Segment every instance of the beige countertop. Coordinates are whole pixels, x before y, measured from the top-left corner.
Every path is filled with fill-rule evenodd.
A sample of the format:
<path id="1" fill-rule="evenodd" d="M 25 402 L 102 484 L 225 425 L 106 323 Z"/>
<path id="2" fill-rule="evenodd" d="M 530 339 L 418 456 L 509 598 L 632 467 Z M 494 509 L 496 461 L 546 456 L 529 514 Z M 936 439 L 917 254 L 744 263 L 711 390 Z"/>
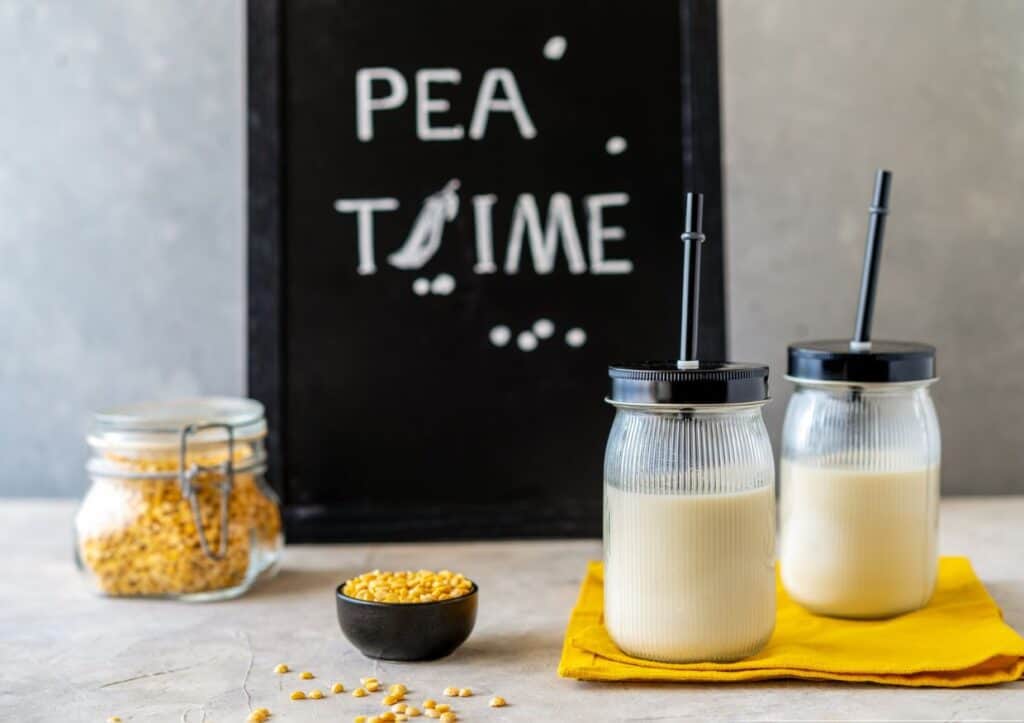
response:
<path id="1" fill-rule="evenodd" d="M 477 696 L 455 702 L 462 721 L 483 723 L 508 721 L 841 720 L 1021 720 L 1024 716 L 1024 682 L 979 689 L 901 689 L 876 686 L 786 681 L 727 685 L 642 685 L 582 683 L 558 678 L 555 672 L 564 628 L 586 561 L 600 556 L 600 541 L 568 541 L 290 546 L 281 573 L 236 601 L 201 604 L 98 598 L 88 591 L 72 565 L 72 502 L 0 500 L 0 529 L 6 542 L 0 565 L 0 718 L 13 723 L 36 721 L 103 721 L 116 714 L 126 721 L 244 722 L 249 704 L 271 708 L 274 721 L 351 721 L 355 715 L 381 711 L 377 698 L 356 699 L 346 694 L 319 701 L 291 702 L 287 694 L 294 689 L 328 688 L 337 679 L 350 689 L 361 676 L 376 675 L 385 683 L 404 682 L 416 703 L 450 685 L 472 687 Z M 404 664 L 366 660 L 343 639 L 336 623 L 332 588 L 345 577 L 374 568 L 446 567 L 463 572 L 481 584 L 480 614 L 473 636 L 452 657 L 430 663 Z M 942 502 L 941 552 L 968 556 L 1011 625 L 1024 632 L 1024 497 L 947 499 Z M 279 661 L 318 675 L 313 682 L 271 672 Z M 506 697 L 510 707 L 490 710 L 485 703 L 492 693 Z"/>

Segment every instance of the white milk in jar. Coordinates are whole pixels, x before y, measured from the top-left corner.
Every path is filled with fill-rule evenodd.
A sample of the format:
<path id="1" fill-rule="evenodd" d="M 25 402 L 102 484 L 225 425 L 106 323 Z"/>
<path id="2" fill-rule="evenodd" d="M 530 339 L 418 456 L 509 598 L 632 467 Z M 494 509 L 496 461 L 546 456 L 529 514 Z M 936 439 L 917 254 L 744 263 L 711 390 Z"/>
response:
<path id="1" fill-rule="evenodd" d="M 646 659 L 671 662 L 726 661 L 751 656 L 769 641 L 775 622 L 774 535 L 775 531 L 774 464 L 761 410 L 766 401 L 768 367 L 745 364 L 703 362 L 682 370 L 673 362 L 611 366 L 612 392 L 608 401 L 617 408 L 605 455 L 604 532 L 604 623 L 611 638 L 624 653 Z"/>
<path id="2" fill-rule="evenodd" d="M 939 491 L 939 472 L 936 466 L 896 471 L 867 471 L 811 466 L 783 461 L 781 467 L 782 581 L 791 597 L 812 612 L 855 618 L 888 617 L 925 606 L 934 591 L 937 571 L 937 518 Z"/>
<path id="3" fill-rule="evenodd" d="M 605 562 L 605 625 L 618 647 L 633 655 L 654 660 L 731 660 L 749 656 L 765 643 L 773 630 L 775 615 L 774 532 L 774 493 L 768 486 L 728 494 L 657 494 L 625 492 L 610 486 L 606 491 L 606 508 L 609 542 Z"/>
<path id="4" fill-rule="evenodd" d="M 788 406 L 784 428 L 781 468 L 780 563 L 782 584 L 793 599 L 814 613 L 851 618 L 884 618 L 916 610 L 928 604 L 935 587 L 938 562 L 937 540 L 941 442 L 939 424 L 928 389 L 935 380 L 934 347 L 907 342 L 873 341 L 870 346 L 853 348 L 847 340 L 803 342 L 789 347 L 789 378 L 797 384 Z"/>

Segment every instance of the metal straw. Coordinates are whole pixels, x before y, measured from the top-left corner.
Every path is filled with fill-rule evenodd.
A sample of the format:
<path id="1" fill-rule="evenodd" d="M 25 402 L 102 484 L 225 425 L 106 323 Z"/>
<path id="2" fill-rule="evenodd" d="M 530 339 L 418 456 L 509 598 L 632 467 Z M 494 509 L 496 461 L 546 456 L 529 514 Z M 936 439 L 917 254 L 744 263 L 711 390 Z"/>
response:
<path id="1" fill-rule="evenodd" d="M 883 169 L 877 169 L 872 205 L 869 209 L 869 221 L 855 332 L 850 344 L 851 351 L 865 351 L 870 349 L 871 330 L 886 218 L 889 210 L 888 206 L 892 175 L 890 171 Z"/>
<path id="2" fill-rule="evenodd" d="M 703 194 L 686 193 L 684 231 L 680 238 L 684 241 L 684 256 L 680 356 L 678 366 L 682 368 L 691 368 L 697 366 L 698 325 L 700 278 L 700 260 L 701 246 L 705 239 L 702 229 Z"/>

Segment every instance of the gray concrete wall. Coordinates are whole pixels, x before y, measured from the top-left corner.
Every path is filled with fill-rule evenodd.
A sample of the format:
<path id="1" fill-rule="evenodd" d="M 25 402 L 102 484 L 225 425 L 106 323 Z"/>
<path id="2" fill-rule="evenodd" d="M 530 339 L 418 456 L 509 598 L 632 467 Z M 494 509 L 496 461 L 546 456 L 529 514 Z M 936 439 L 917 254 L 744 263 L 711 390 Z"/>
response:
<path id="1" fill-rule="evenodd" d="M 723 0 L 722 32 L 731 342 L 735 358 L 771 360 L 777 377 L 769 420 L 776 436 L 790 386 L 780 378 L 787 340 L 850 333 L 872 170 L 886 164 L 896 175 L 876 326 L 877 334 L 937 343 L 942 380 L 935 390 L 945 433 L 945 492 L 1024 492 L 1021 426 L 1012 424 L 1024 405 L 1024 217 L 1021 200 L 1024 183 L 1024 4 L 1015 0 L 962 2 L 939 0 Z M 10 0 L 0 5 L 0 86 L 7 101 L 0 112 L 0 484 L 0 495 L 78 495 L 84 488 L 82 435 L 89 409 L 160 394 L 241 393 L 244 389 L 244 12 L 241 0 L 62 0 Z"/>
<path id="2" fill-rule="evenodd" d="M 241 393 L 244 389 L 244 15 L 241 1 L 172 0 L 6 0 L 0 8 L 0 258 L 0 495 L 79 495 L 84 489 L 84 431 L 90 410 L 116 402 L 193 393 Z"/>
<path id="3" fill-rule="evenodd" d="M 874 168 L 885 165 L 895 172 L 875 322 L 875 338 L 921 340 L 937 345 L 940 381 L 933 389 L 943 430 L 945 493 L 1024 492 L 1024 180 L 1024 2 L 921 0 L 725 0 L 722 15 L 723 96 L 731 350 L 735 357 L 770 360 L 775 374 L 774 401 L 767 415 L 776 441 L 791 384 L 782 379 L 787 341 L 849 335 L 852 331 Z"/>

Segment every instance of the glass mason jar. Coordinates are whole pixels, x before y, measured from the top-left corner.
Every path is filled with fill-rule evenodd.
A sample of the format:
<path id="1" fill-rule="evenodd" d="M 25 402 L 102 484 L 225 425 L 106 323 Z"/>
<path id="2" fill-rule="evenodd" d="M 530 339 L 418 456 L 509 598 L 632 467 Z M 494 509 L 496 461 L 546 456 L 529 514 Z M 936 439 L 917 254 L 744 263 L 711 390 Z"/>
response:
<path id="1" fill-rule="evenodd" d="M 781 468 L 781 578 L 790 597 L 814 613 L 849 618 L 883 618 L 915 610 L 926 605 L 934 592 L 937 570 L 937 538 L 941 443 L 938 419 L 929 392 L 935 374 L 933 346 L 895 342 L 872 342 L 868 350 L 851 351 L 849 341 L 806 342 L 789 347 L 789 379 L 796 384 L 784 425 Z"/>
<path id="2" fill-rule="evenodd" d="M 88 438 L 90 457 L 87 468 L 91 484 L 75 518 L 76 564 L 99 593 L 112 596 L 166 597 L 193 600 L 223 599 L 243 594 L 259 576 L 273 574 L 282 555 L 283 537 L 277 497 L 266 483 L 265 423 L 263 406 L 254 400 L 213 397 L 132 405 L 96 414 Z"/>
<path id="3" fill-rule="evenodd" d="M 613 388 L 607 401 L 617 408 L 606 449 L 604 492 L 604 621 L 609 634 L 620 650 L 637 657 L 667 662 L 730 661 L 754 654 L 769 640 L 775 625 L 774 539 L 775 535 L 774 461 L 761 410 L 767 402 L 767 366 L 701 362 L 697 368 L 680 369 L 675 362 L 612 366 L 609 370 Z"/>

